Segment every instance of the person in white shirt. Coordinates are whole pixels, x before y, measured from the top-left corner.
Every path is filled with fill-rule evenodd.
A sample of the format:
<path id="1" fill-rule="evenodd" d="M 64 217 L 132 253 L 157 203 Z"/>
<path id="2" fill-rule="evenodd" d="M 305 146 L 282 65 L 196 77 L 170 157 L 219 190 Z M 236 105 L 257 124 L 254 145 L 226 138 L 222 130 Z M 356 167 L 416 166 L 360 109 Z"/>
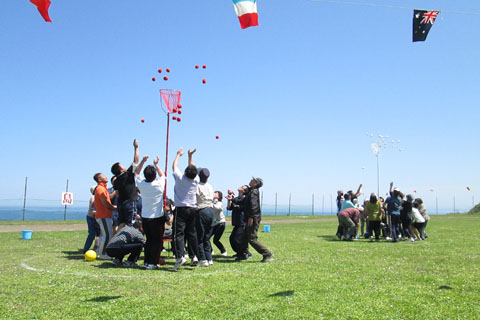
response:
<path id="1" fill-rule="evenodd" d="M 195 256 L 200 256 L 196 231 L 195 227 L 196 211 L 196 196 L 197 186 L 199 183 L 198 170 L 193 161 L 193 155 L 196 151 L 196 149 L 188 151 L 189 164 L 186 168 L 183 174 L 178 167 L 178 161 L 183 154 L 182 147 L 177 152 L 172 166 L 173 170 L 173 175 L 175 183 L 174 190 L 174 204 L 176 207 L 176 214 L 174 220 L 174 237 L 176 262 L 173 269 L 177 270 L 181 266 L 186 263 L 185 252 L 185 236 L 188 240 L 189 245 L 192 249 Z"/>
<path id="2" fill-rule="evenodd" d="M 199 176 L 200 182 L 197 186 L 196 195 L 197 202 L 196 225 L 196 229 L 199 249 L 198 264 L 199 267 L 208 267 L 213 260 L 212 257 L 212 250 L 210 242 L 214 217 L 213 203 L 214 197 L 213 187 L 207 182 L 210 175 L 208 168 L 201 168 L 199 171 Z"/>
<path id="3" fill-rule="evenodd" d="M 226 221 L 225 216 L 223 210 L 223 205 L 222 201 L 223 195 L 221 191 L 215 191 L 214 195 L 213 206 L 215 214 L 214 216 L 214 220 L 212 233 L 213 237 L 213 241 L 216 246 L 220 251 L 222 256 L 227 256 L 227 251 L 224 246 L 220 241 L 221 238 L 225 230 L 226 225 Z"/>
<path id="4" fill-rule="evenodd" d="M 421 235 L 421 230 L 422 232 L 425 223 L 425 219 L 424 218 L 416 207 L 413 207 L 410 214 L 411 216 L 411 222 L 409 226 L 410 231 L 413 238 L 409 239 L 412 240 L 424 240 L 424 239 Z"/>
<path id="5" fill-rule="evenodd" d="M 163 246 L 163 237 L 165 225 L 165 218 L 163 208 L 163 195 L 165 187 L 165 177 L 163 172 L 158 165 L 159 159 L 158 157 L 153 161 L 154 165 L 147 165 L 143 171 L 144 178 L 137 174 L 135 178 L 136 184 L 142 196 L 142 210 L 141 214 L 142 220 L 142 224 L 146 237 L 146 242 L 144 247 L 145 253 L 144 264 L 144 268 L 149 270 L 156 269 Z M 149 156 L 145 156 L 140 163 L 136 172 L 141 172 L 144 164 Z"/>

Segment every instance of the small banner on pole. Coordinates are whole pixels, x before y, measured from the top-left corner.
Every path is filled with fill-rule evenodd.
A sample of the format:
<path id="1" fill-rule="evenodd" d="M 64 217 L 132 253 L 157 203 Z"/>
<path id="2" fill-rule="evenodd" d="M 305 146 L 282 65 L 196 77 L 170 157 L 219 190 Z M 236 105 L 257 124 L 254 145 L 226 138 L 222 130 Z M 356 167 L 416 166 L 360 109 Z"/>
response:
<path id="1" fill-rule="evenodd" d="M 73 205 L 73 193 L 71 192 L 62 192 L 61 204 L 66 206 L 67 205 Z"/>

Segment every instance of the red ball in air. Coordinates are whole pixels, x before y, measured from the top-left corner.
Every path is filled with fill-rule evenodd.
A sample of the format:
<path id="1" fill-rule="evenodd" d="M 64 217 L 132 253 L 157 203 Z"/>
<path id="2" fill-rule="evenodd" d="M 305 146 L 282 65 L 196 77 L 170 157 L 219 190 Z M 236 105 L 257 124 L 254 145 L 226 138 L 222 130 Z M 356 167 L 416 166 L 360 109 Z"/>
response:
<path id="1" fill-rule="evenodd" d="M 176 111 L 179 113 L 177 114 L 182 114 L 182 111 L 180 110 Z"/>
<path id="2" fill-rule="evenodd" d="M 162 69 L 160 67 L 158 70 L 158 73 L 162 73 Z"/>
<path id="3" fill-rule="evenodd" d="M 205 69 L 206 69 L 206 65 L 203 65 L 202 68 Z"/>
<path id="4" fill-rule="evenodd" d="M 143 119 L 141 119 L 141 122 L 144 123 L 146 121 Z"/>
<path id="5" fill-rule="evenodd" d="M 168 77 L 166 76 L 162 78 L 164 79 L 163 80 L 167 81 L 168 79 Z"/>
<path id="6" fill-rule="evenodd" d="M 152 77 L 152 81 L 156 81 L 156 78 L 154 77 Z"/>
<path id="7" fill-rule="evenodd" d="M 174 116 L 173 115 L 172 120 L 177 120 L 177 118 L 178 117 Z"/>
<path id="8" fill-rule="evenodd" d="M 177 113 L 178 110 L 175 108 L 171 111 L 174 113 Z"/>
<path id="9" fill-rule="evenodd" d="M 184 107 L 180 104 L 178 104 L 177 107 L 178 109 L 182 109 L 180 108 Z"/>
<path id="10" fill-rule="evenodd" d="M 216 136 L 216 139 L 219 139 L 219 136 Z"/>
<path id="11" fill-rule="evenodd" d="M 205 84 L 206 84 L 207 80 L 206 82 L 206 79 L 202 79 L 202 83 Z"/>
<path id="12" fill-rule="evenodd" d="M 195 68 L 198 69 L 199 69 L 199 65 L 195 65 Z"/>
<path id="13" fill-rule="evenodd" d="M 168 69 L 167 67 L 166 72 L 168 72 L 169 74 L 170 71 L 169 67 Z"/>
<path id="14" fill-rule="evenodd" d="M 180 122 L 181 120 L 181 118 L 179 117 L 177 117 L 177 122 Z"/>

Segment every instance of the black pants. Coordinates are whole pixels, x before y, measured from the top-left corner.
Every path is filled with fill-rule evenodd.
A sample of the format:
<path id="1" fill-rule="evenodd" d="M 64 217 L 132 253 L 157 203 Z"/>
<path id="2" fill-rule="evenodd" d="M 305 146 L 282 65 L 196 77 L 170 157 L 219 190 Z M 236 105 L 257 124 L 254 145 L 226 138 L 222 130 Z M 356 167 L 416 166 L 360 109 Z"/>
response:
<path id="1" fill-rule="evenodd" d="M 254 221 L 252 225 L 250 228 L 247 224 L 246 231 L 246 237 L 248 241 L 248 242 L 256 251 L 264 256 L 272 255 L 271 254 L 271 252 L 262 244 L 258 241 L 258 235 L 259 223 Z M 242 253 L 246 256 L 247 252 Z"/>
<path id="2" fill-rule="evenodd" d="M 231 234 L 229 238 L 230 244 L 233 250 L 238 254 L 238 253 L 242 253 L 247 251 L 248 243 L 248 241 L 246 237 L 246 226 L 242 225 L 244 226 L 234 226 Z"/>
<path id="3" fill-rule="evenodd" d="M 135 263 L 138 259 L 141 253 L 143 247 L 143 243 L 132 243 L 130 244 L 125 244 L 120 247 L 115 248 L 111 248 L 107 247 L 106 252 L 110 257 L 118 258 L 121 262 L 122 261 L 125 255 L 130 254 L 129 258 L 128 256 L 128 261 Z"/>
<path id="4" fill-rule="evenodd" d="M 409 226 L 411 222 L 411 220 L 407 217 L 409 216 L 401 215 L 400 214 L 400 219 L 402 226 L 401 230 L 402 236 L 403 237 L 411 237 Z"/>
<path id="5" fill-rule="evenodd" d="M 148 218 L 142 218 L 142 224 L 146 237 L 145 249 L 144 254 L 144 264 L 157 264 L 160 256 L 161 251 L 163 248 L 163 240 L 165 221 L 164 217 L 150 219 Z"/>
<path id="6" fill-rule="evenodd" d="M 217 247 L 220 251 L 222 253 L 226 252 L 226 250 L 222 243 L 220 242 L 220 238 L 221 238 L 225 230 L 225 222 L 221 223 L 220 223 L 214 226 L 212 231 L 213 237 L 213 242 Z"/>
<path id="7" fill-rule="evenodd" d="M 212 250 L 210 242 L 210 238 L 212 233 L 212 227 L 214 216 L 214 210 L 211 208 L 203 208 L 205 209 L 198 210 L 196 216 L 196 227 L 198 243 L 199 251 L 199 256 L 197 256 L 199 260 L 212 260 Z"/>
<path id="8" fill-rule="evenodd" d="M 392 214 L 390 215 L 391 219 L 391 232 L 393 241 L 398 241 L 398 237 L 400 232 L 399 224 L 400 226 L 400 216 L 398 215 Z"/>
<path id="9" fill-rule="evenodd" d="M 188 240 L 188 245 L 196 256 L 199 257 L 200 255 L 198 244 L 197 235 L 195 226 L 196 218 L 196 209 L 189 207 L 177 207 L 177 211 L 174 222 L 174 230 L 175 254 L 177 259 L 182 258 L 185 254 L 185 238 L 189 239 Z"/>
<path id="10" fill-rule="evenodd" d="M 367 228 L 370 234 L 370 236 L 371 238 L 374 232 L 375 235 L 375 239 L 378 240 L 379 240 L 380 236 L 380 227 L 381 221 L 369 221 L 368 228 Z"/>

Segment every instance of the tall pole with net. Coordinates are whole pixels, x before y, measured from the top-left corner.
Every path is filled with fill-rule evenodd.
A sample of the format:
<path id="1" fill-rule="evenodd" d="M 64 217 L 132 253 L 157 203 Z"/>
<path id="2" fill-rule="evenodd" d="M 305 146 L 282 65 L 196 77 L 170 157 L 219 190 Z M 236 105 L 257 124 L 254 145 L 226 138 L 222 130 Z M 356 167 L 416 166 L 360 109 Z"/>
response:
<path id="1" fill-rule="evenodd" d="M 169 135 L 170 113 L 177 113 L 180 106 L 181 94 L 180 90 L 170 89 L 160 89 L 161 102 L 162 110 L 166 113 L 167 117 L 167 123 L 166 146 L 165 169 L 165 185 L 163 199 L 164 197 L 164 208 L 166 207 L 167 191 L 167 184 L 168 178 L 167 174 L 168 166 L 168 157 L 169 139 Z M 180 121 L 180 118 L 173 117 L 178 121 Z"/>

